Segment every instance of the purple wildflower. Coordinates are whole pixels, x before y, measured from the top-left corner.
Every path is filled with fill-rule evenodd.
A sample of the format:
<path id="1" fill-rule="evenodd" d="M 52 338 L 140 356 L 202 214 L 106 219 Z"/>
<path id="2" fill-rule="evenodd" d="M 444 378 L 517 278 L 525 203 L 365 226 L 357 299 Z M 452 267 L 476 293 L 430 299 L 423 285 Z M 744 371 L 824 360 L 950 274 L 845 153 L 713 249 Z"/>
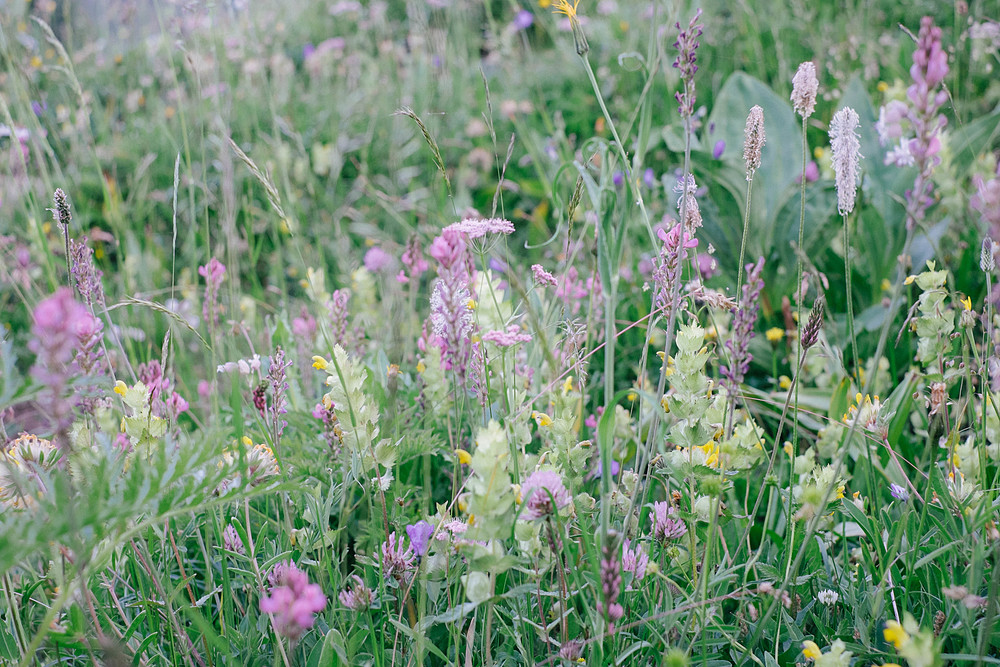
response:
<path id="1" fill-rule="evenodd" d="M 909 492 L 905 487 L 892 483 L 890 486 L 890 494 L 892 497 L 905 503 L 909 500 Z"/>
<path id="2" fill-rule="evenodd" d="M 715 144 L 713 148 L 712 157 L 717 160 L 721 158 L 724 153 L 726 146 L 725 140 L 719 139 Z"/>
<path id="3" fill-rule="evenodd" d="M 860 123 L 858 113 L 850 107 L 845 107 L 836 112 L 830 124 L 829 133 L 831 141 L 832 157 L 838 200 L 838 209 L 841 215 L 847 215 L 852 212 L 855 204 L 857 184 L 860 174 L 860 139 L 856 131 Z"/>
<path id="4" fill-rule="evenodd" d="M 371 606 L 375 598 L 374 592 L 366 586 L 365 582 L 357 575 L 351 575 L 351 584 L 339 593 L 339 600 L 345 607 L 353 611 L 362 611 Z"/>
<path id="5" fill-rule="evenodd" d="M 678 70 L 683 84 L 683 90 L 674 94 L 679 105 L 678 110 L 681 116 L 688 119 L 693 115 L 696 96 L 693 77 L 697 70 L 697 57 L 696 52 L 700 43 L 698 39 L 703 33 L 703 26 L 697 22 L 702 12 L 699 8 L 689 22 L 687 29 L 682 30 L 679 22 L 674 25 L 679 31 L 678 39 L 673 46 L 678 49 L 678 54 L 672 66 Z"/>
<path id="6" fill-rule="evenodd" d="M 521 333 L 521 327 L 517 325 L 511 325 L 504 331 L 495 330 L 484 333 L 481 337 L 483 341 L 491 342 L 501 348 L 511 347 L 519 343 L 528 342 L 532 339 L 532 335 L 525 333 Z"/>
<path id="7" fill-rule="evenodd" d="M 719 369 L 730 389 L 735 390 L 743 381 L 752 357 L 749 351 L 750 340 L 754 337 L 753 329 L 757 319 L 759 304 L 759 295 L 765 283 L 760 277 L 764 264 L 764 258 L 760 257 L 756 264 L 746 266 L 748 274 L 747 283 L 743 285 L 741 298 L 737 308 L 731 337 L 725 344 L 731 355 L 731 365 L 724 365 Z"/>
<path id="8" fill-rule="evenodd" d="M 220 308 L 217 303 L 219 291 L 226 272 L 226 266 L 213 256 L 207 264 L 199 267 L 198 272 L 206 281 L 206 285 L 203 309 L 203 318 L 213 326 L 217 324 Z"/>
<path id="9" fill-rule="evenodd" d="M 532 13 L 529 11 L 524 9 L 520 9 L 515 16 L 511 24 L 514 31 L 521 31 L 525 30 L 533 25 L 534 18 Z"/>
<path id="10" fill-rule="evenodd" d="M 394 530 L 381 546 L 383 576 L 387 578 L 394 578 L 400 582 L 405 581 L 412 570 L 415 562 L 415 555 L 411 548 L 404 546 L 403 537 L 397 538 Z"/>
<path id="11" fill-rule="evenodd" d="M 633 582 L 641 581 L 645 576 L 649 560 L 648 555 L 641 549 L 637 546 L 632 549 L 630 540 L 626 538 L 623 542 L 622 553 L 622 567 L 623 571 L 633 573 Z"/>
<path id="12" fill-rule="evenodd" d="M 536 284 L 543 287 L 546 286 L 553 286 L 557 285 L 557 281 L 553 275 L 547 271 L 539 264 L 535 264 L 530 267 Z"/>
<path id="13" fill-rule="evenodd" d="M 87 244 L 87 238 L 83 237 L 80 241 L 70 240 L 69 245 L 71 278 L 85 305 L 91 306 L 104 303 L 104 293 L 101 281 L 103 273 L 94 266 L 93 257 L 93 251 Z"/>
<path id="14" fill-rule="evenodd" d="M 973 176 L 973 183 L 978 191 L 970 198 L 970 207 L 979 213 L 983 222 L 988 226 L 990 238 L 994 241 L 1000 240 L 1000 164 L 998 164 L 998 174 L 986 181 L 979 175 Z"/>
<path id="15" fill-rule="evenodd" d="M 434 526 L 427 521 L 421 520 L 415 524 L 407 525 L 406 530 L 412 548 L 418 557 L 427 554 L 429 540 L 434 533 Z"/>
<path id="16" fill-rule="evenodd" d="M 495 234 L 502 235 L 508 235 L 514 232 L 514 224 L 506 219 L 496 218 L 485 219 L 479 218 L 467 218 L 444 228 L 444 231 L 453 231 L 463 233 L 468 240 L 475 240 L 486 236 Z"/>
<path id="17" fill-rule="evenodd" d="M 394 258 L 380 247 L 376 246 L 371 248 L 366 252 L 363 262 L 366 269 L 373 273 L 378 273 L 391 270 L 395 262 Z"/>
<path id="18" fill-rule="evenodd" d="M 402 255 L 401 260 L 409 274 L 402 270 L 397 277 L 397 281 L 401 283 L 408 283 L 411 279 L 419 281 L 422 274 L 428 270 L 429 266 L 423 255 L 422 247 L 418 238 L 415 234 L 409 241 Z"/>
<path id="19" fill-rule="evenodd" d="M 564 486 L 560 475 L 556 472 L 547 470 L 533 472 L 524 482 L 522 486 L 523 508 L 520 518 L 526 520 L 534 520 L 548 516 L 569 504 L 571 496 L 568 490 Z"/>
<path id="20" fill-rule="evenodd" d="M 291 360 L 286 360 L 284 350 L 278 345 L 270 363 L 268 377 L 272 393 L 272 401 L 267 412 L 275 443 L 279 442 L 287 422 L 279 417 L 287 412 L 287 402 L 286 395 L 289 386 L 287 380 L 287 370 L 292 364 Z"/>
<path id="21" fill-rule="evenodd" d="M 245 555 L 245 547 L 235 528 L 229 523 L 223 531 L 223 548 L 228 551 L 236 553 L 241 555 Z"/>
<path id="22" fill-rule="evenodd" d="M 346 289 L 340 289 L 333 292 L 330 299 L 327 304 L 329 320 L 331 327 L 331 331 L 334 344 L 338 344 L 347 349 L 351 348 L 350 341 L 348 337 L 349 309 L 350 291 Z"/>
<path id="23" fill-rule="evenodd" d="M 286 560 L 275 564 L 268 573 L 267 577 L 268 583 L 270 587 L 276 587 L 284 585 L 290 572 L 298 571 L 297 567 L 293 562 Z"/>
<path id="24" fill-rule="evenodd" d="M 659 258 L 653 271 L 654 293 L 653 297 L 654 307 L 660 312 L 663 317 L 669 317 L 670 311 L 677 299 L 677 295 L 680 287 L 680 273 L 683 261 L 687 254 L 687 250 L 697 247 L 698 243 L 681 224 L 677 223 L 667 232 L 662 229 L 658 230 L 657 235 L 663 243 Z"/>
<path id="25" fill-rule="evenodd" d="M 678 539 L 687 533 L 687 527 L 683 520 L 675 516 L 676 512 L 675 508 L 665 501 L 654 502 L 652 518 L 653 526 L 653 537 L 663 545 L 670 541 Z"/>
<path id="26" fill-rule="evenodd" d="M 326 598 L 319 585 L 309 583 L 307 575 L 302 570 L 289 570 L 282 584 L 271 589 L 268 597 L 260 598 L 260 612 L 272 614 L 276 632 L 293 640 L 297 639 L 307 630 L 312 627 L 315 621 L 314 615 L 326 606 Z"/>
<path id="27" fill-rule="evenodd" d="M 53 423 L 56 434 L 63 437 L 72 422 L 73 401 L 68 399 L 66 391 L 74 348 L 78 345 L 81 329 L 86 334 L 94 330 L 93 318 L 84 306 L 75 301 L 71 289 L 61 286 L 55 293 L 38 304 L 33 313 L 32 338 L 28 344 L 29 349 L 37 355 L 31 374 L 43 388 L 38 400 Z M 65 438 L 59 437 L 58 444 L 66 446 Z"/>
<path id="28" fill-rule="evenodd" d="M 471 280 L 467 247 L 460 231 L 446 228 L 432 243 L 429 252 L 439 262 L 438 276 L 431 299 L 431 312 L 430 319 L 434 334 L 442 351 L 442 359 L 446 369 L 456 369 L 460 385 L 464 385 L 471 351 L 471 337 L 474 325 L 470 304 L 472 297 L 469 287 Z"/>
<path id="29" fill-rule="evenodd" d="M 795 111 L 804 119 L 809 118 L 814 111 L 819 83 L 815 71 L 815 66 L 810 60 L 800 64 L 792 80 L 793 88 L 791 99 Z"/>
<path id="30" fill-rule="evenodd" d="M 624 183 L 624 174 L 621 170 L 616 170 L 612 175 L 612 181 L 613 185 L 617 188 L 621 188 Z"/>
<path id="31" fill-rule="evenodd" d="M 651 168 L 647 168 L 644 172 L 643 178 L 643 182 L 646 187 L 650 189 L 653 189 L 657 183 L 654 170 Z"/>
<path id="32" fill-rule="evenodd" d="M 609 632 L 613 632 L 614 624 L 624 616 L 624 607 L 617 601 L 621 591 L 621 565 L 618 559 L 618 551 L 613 539 L 609 536 L 605 541 L 601 563 L 601 579 L 603 599 L 602 611 L 609 625 Z"/>

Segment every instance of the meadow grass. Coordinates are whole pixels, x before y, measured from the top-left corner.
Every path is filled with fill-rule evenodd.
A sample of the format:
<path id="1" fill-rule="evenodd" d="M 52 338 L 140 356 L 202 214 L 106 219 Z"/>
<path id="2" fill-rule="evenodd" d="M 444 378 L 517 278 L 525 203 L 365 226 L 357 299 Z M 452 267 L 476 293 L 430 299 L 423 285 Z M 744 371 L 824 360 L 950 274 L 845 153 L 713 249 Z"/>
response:
<path id="1" fill-rule="evenodd" d="M 991 2 L 907 3 L 531 1 L 303 3 L 121 3 L 92 9 L 72 2 L 9 3 L 0 16 L 0 415 L 0 665 L 225 665 L 878 665 L 1000 664 L 1000 329 L 994 283 L 1000 238 L 1000 24 Z"/>

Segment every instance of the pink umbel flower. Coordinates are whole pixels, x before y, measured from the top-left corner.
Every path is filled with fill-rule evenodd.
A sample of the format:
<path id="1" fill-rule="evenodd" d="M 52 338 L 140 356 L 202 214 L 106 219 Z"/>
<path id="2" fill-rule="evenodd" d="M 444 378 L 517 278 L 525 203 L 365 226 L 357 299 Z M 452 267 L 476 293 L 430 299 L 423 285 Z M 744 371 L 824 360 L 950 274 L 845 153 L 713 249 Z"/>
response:
<path id="1" fill-rule="evenodd" d="M 61 447 L 68 447 L 68 440 L 64 437 L 73 420 L 72 410 L 74 401 L 67 395 L 70 367 L 82 330 L 85 336 L 92 333 L 94 329 L 93 317 L 84 306 L 75 301 L 72 291 L 65 287 L 59 287 L 54 294 L 40 302 L 33 311 L 32 339 L 28 343 L 29 349 L 37 355 L 30 373 L 43 388 L 39 396 L 38 402 L 53 424 L 57 443 Z"/>
<path id="2" fill-rule="evenodd" d="M 553 274 L 547 271 L 539 264 L 535 264 L 530 267 L 536 284 L 543 287 L 546 286 L 555 286 L 557 281 Z"/>
<path id="3" fill-rule="evenodd" d="M 523 501 L 523 510 L 519 518 L 526 520 L 533 520 L 543 518 L 551 515 L 569 504 L 571 497 L 569 492 L 563 484 L 561 476 L 556 472 L 549 470 L 541 470 L 533 473 L 523 482 L 521 490 Z"/>
<path id="4" fill-rule="evenodd" d="M 831 141 L 832 157 L 838 200 L 838 209 L 841 215 L 849 215 L 853 210 L 855 204 L 857 184 L 860 174 L 860 139 L 857 131 L 860 121 L 857 113 L 852 107 L 845 107 L 836 112 L 830 124 L 829 133 Z"/>
<path id="5" fill-rule="evenodd" d="M 218 296 L 221 285 L 226 273 L 226 266 L 213 256 L 207 264 L 199 267 L 198 272 L 205 280 L 206 284 L 203 308 L 203 318 L 213 326 L 217 324 L 219 311 Z"/>
<path id="6" fill-rule="evenodd" d="M 402 583 L 408 579 L 414 568 L 416 557 L 412 549 L 405 545 L 402 537 L 397 537 L 394 530 L 381 546 L 381 561 L 384 578 L 393 578 Z"/>
<path id="7" fill-rule="evenodd" d="M 654 538 L 663 544 L 681 537 L 687 533 L 687 526 L 676 514 L 675 508 L 665 501 L 654 502 L 652 518 L 653 526 L 653 534 Z"/>
<path id="8" fill-rule="evenodd" d="M 819 83 L 816 75 L 815 66 L 810 60 L 800 64 L 792 81 L 793 87 L 791 98 L 794 110 L 804 119 L 808 119 L 814 112 Z"/>
<path id="9" fill-rule="evenodd" d="M 479 218 L 469 218 L 450 225 L 444 229 L 446 230 L 457 231 L 465 234 L 469 240 L 474 240 L 490 235 L 508 235 L 514 232 L 514 224 L 506 219 L 496 218 L 485 219 Z"/>
<path id="10" fill-rule="evenodd" d="M 315 621 L 315 614 L 325 608 L 327 599 L 319 585 L 309 583 L 307 574 L 296 568 L 288 570 L 281 584 L 270 589 L 269 596 L 260 599 L 260 610 L 273 616 L 276 633 L 295 641 L 307 630 L 312 627 Z"/>
<path id="11" fill-rule="evenodd" d="M 362 611 L 371 606 L 375 598 L 375 594 L 358 575 L 352 575 L 348 586 L 339 593 L 338 597 L 341 603 L 347 608 L 353 611 Z"/>
<path id="12" fill-rule="evenodd" d="M 531 334 L 522 333 L 521 327 L 517 325 L 511 325 L 504 331 L 495 330 L 484 333 L 482 336 L 483 341 L 491 342 L 501 348 L 511 347 L 520 343 L 529 342 L 532 338 Z"/>

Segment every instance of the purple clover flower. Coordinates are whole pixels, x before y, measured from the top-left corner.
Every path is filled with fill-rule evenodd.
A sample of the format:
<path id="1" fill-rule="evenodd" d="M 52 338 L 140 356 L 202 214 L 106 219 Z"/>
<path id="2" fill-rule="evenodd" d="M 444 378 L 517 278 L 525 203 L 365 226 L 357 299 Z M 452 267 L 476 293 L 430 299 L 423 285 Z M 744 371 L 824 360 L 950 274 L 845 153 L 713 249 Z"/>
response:
<path id="1" fill-rule="evenodd" d="M 375 598 L 375 594 L 358 575 L 351 575 L 351 584 L 339 593 L 339 600 L 345 607 L 353 611 L 362 611 L 371 606 Z"/>
<path id="2" fill-rule="evenodd" d="M 523 510 L 519 518 L 526 520 L 534 520 L 546 517 L 556 512 L 569 504 L 571 498 L 569 492 L 563 484 L 561 476 L 556 472 L 547 470 L 533 472 L 524 482 L 522 486 Z"/>
<path id="3" fill-rule="evenodd" d="M 654 538 L 662 544 L 678 539 L 687 533 L 687 527 L 683 520 L 675 516 L 676 512 L 675 508 L 665 501 L 654 502 L 652 518 Z"/>
<path id="4" fill-rule="evenodd" d="M 405 546 L 402 537 L 398 538 L 394 530 L 381 546 L 383 576 L 387 578 L 393 578 L 402 583 L 408 578 L 414 567 L 416 557 L 412 549 Z"/>

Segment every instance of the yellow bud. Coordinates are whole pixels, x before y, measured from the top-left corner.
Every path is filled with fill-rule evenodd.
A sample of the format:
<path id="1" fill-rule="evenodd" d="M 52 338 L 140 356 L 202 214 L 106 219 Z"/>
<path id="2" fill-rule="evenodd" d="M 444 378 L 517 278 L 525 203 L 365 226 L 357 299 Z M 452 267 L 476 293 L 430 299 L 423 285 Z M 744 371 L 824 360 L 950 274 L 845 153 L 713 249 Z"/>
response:
<path id="1" fill-rule="evenodd" d="M 417 365 L 416 369 L 418 373 L 424 373 L 426 370 L 426 366 L 423 360 L 420 360 Z"/>
<path id="2" fill-rule="evenodd" d="M 312 356 L 313 363 L 313 367 L 319 370 L 325 370 L 329 367 L 329 362 L 322 357 L 318 356 Z"/>
<path id="3" fill-rule="evenodd" d="M 459 448 L 456 452 L 458 460 L 461 465 L 467 465 L 471 463 L 471 456 L 469 452 Z"/>
<path id="4" fill-rule="evenodd" d="M 904 281 L 904 285 L 908 285 L 912 284 L 915 280 L 917 276 L 913 275 L 909 275 Z"/>
<path id="5" fill-rule="evenodd" d="M 253 443 L 251 439 L 247 436 L 242 436 L 241 441 L 244 445 L 248 447 L 252 447 Z"/>
<path id="6" fill-rule="evenodd" d="M 127 389 L 126 385 L 123 381 L 119 380 L 115 384 L 114 388 L 114 392 L 122 396 L 125 396 Z"/>
<path id="7" fill-rule="evenodd" d="M 898 651 L 904 644 L 909 643 L 910 637 L 901 624 L 894 620 L 888 620 L 883 631 L 885 641 L 892 643 Z"/>

